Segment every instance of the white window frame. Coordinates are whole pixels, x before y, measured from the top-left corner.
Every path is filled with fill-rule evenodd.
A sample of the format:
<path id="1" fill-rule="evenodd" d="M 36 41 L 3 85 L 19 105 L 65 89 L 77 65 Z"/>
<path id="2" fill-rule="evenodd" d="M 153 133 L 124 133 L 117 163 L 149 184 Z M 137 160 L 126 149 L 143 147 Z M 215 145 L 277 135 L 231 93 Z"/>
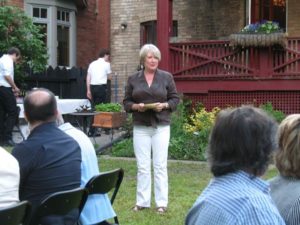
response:
<path id="1" fill-rule="evenodd" d="M 75 3 L 58 0 L 51 1 L 47 0 L 24 0 L 24 6 L 25 12 L 31 17 L 33 17 L 32 13 L 34 7 L 47 8 L 47 19 L 41 18 L 33 18 L 35 23 L 40 23 L 47 24 L 47 46 L 49 58 L 48 61 L 48 65 L 54 68 L 61 65 L 57 65 L 57 23 L 58 25 L 57 16 L 57 9 L 61 9 L 65 10 L 69 12 L 70 43 L 69 50 L 69 63 L 68 67 L 76 66 L 76 51 L 77 53 L 76 44 L 76 13 L 77 9 Z M 61 21 L 58 22 L 61 24 Z"/>

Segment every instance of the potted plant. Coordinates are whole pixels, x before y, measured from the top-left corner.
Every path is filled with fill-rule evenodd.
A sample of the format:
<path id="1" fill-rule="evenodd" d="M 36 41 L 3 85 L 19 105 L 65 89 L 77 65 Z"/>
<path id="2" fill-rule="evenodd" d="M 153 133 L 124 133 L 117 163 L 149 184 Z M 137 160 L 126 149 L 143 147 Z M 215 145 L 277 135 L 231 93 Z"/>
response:
<path id="1" fill-rule="evenodd" d="M 246 47 L 250 46 L 261 47 L 265 47 L 274 45 L 278 45 L 285 46 L 286 42 L 286 35 L 279 26 L 279 24 L 275 22 L 271 21 L 263 21 L 261 22 L 247 25 L 238 33 L 230 35 L 230 41 L 233 46 L 241 46 Z"/>
<path id="2" fill-rule="evenodd" d="M 118 103 L 100 103 L 102 104 L 95 105 L 95 111 L 100 112 L 100 113 L 94 116 L 94 121 L 93 126 L 95 127 L 108 128 L 117 128 L 123 126 L 123 125 L 126 120 L 126 114 L 123 110 L 121 105 Z"/>

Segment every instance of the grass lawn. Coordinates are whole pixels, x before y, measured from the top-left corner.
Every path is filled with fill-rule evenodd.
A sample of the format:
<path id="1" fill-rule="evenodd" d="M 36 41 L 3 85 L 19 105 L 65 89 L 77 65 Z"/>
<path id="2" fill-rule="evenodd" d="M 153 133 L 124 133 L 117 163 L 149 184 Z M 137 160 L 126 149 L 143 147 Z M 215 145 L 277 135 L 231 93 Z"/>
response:
<path id="1" fill-rule="evenodd" d="M 153 203 L 151 209 L 138 212 L 132 212 L 131 209 L 135 203 L 136 181 L 136 164 L 135 160 L 130 160 L 118 158 L 109 158 L 104 156 L 100 156 L 99 159 L 101 171 L 111 170 L 117 168 L 123 168 L 125 172 L 124 180 L 114 203 L 114 208 L 119 218 L 120 223 L 123 225 L 180 225 L 184 224 L 184 220 L 187 212 L 193 204 L 200 193 L 205 187 L 210 180 L 211 176 L 206 163 L 193 163 L 169 161 L 168 165 L 169 181 L 169 204 L 167 213 L 163 215 L 160 215 L 155 212 L 155 206 Z M 276 175 L 277 171 L 274 167 L 270 167 L 269 171 L 264 177 L 264 179 L 268 179 Z M 155 202 L 153 198 L 151 202 Z"/>

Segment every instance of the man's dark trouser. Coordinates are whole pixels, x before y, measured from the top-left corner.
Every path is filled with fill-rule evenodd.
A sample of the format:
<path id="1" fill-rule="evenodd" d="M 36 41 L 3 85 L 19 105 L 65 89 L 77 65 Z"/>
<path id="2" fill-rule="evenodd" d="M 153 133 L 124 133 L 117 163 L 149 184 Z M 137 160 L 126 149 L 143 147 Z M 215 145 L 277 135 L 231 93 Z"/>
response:
<path id="1" fill-rule="evenodd" d="M 18 111 L 16 103 L 16 99 L 12 90 L 12 88 L 4 87 L 5 86 L 0 86 L 0 136 L 1 140 L 0 141 L 6 141 L 12 139 L 12 131 L 18 117 Z"/>
<path id="2" fill-rule="evenodd" d="M 92 85 L 90 86 L 91 90 L 92 100 L 92 106 L 93 110 L 95 109 L 95 105 L 102 103 L 106 103 L 106 101 L 107 85 L 105 84 L 101 85 Z M 95 129 L 93 126 L 92 128 L 93 118 L 90 125 L 89 134 L 92 135 L 93 135 L 95 131 Z"/>
<path id="3" fill-rule="evenodd" d="M 93 107 L 98 104 L 103 103 L 107 102 L 106 101 L 107 84 L 106 86 L 106 84 L 104 85 L 91 85 L 91 91 Z"/>

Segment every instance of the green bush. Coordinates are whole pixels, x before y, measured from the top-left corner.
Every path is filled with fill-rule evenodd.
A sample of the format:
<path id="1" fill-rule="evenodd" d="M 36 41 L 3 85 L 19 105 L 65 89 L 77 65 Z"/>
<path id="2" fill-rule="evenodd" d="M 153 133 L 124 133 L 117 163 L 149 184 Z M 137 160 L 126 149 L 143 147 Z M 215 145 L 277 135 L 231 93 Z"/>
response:
<path id="1" fill-rule="evenodd" d="M 9 6 L 5 6 L 5 1 L 0 0 L 0 53 L 6 53 L 9 48 L 14 46 L 19 48 L 21 52 L 22 57 L 20 63 L 16 64 L 15 74 L 15 78 L 18 83 L 22 83 L 24 77 L 24 73 L 30 68 L 34 72 L 40 72 L 46 69 L 48 55 L 47 54 L 47 49 L 42 39 L 44 38 L 44 34 L 40 31 L 40 27 L 34 25 L 32 19 L 25 14 L 23 10 L 17 7 Z"/>
<path id="2" fill-rule="evenodd" d="M 103 103 L 95 105 L 95 110 L 101 112 L 121 112 L 122 110 L 122 106 L 118 103 Z"/>
<path id="3" fill-rule="evenodd" d="M 202 114 L 196 113 L 204 109 L 202 105 L 198 104 L 192 109 L 191 105 L 191 101 L 183 99 L 183 100 L 178 106 L 177 111 L 172 114 L 171 132 L 171 136 L 169 150 L 169 157 L 172 159 L 195 160 L 205 160 L 205 151 L 210 130 L 212 122 L 210 122 L 211 118 L 207 116 L 213 113 Z M 202 122 L 202 128 L 204 129 L 199 130 L 197 126 Z M 203 128 L 203 123 L 207 124 Z M 199 115 L 202 115 L 202 118 L 199 118 Z"/>
<path id="4" fill-rule="evenodd" d="M 132 138 L 127 138 L 113 145 L 111 155 L 117 157 L 134 157 L 133 145 L 133 141 Z"/>
<path id="5" fill-rule="evenodd" d="M 279 123 L 283 120 L 286 116 L 282 111 L 274 109 L 272 104 L 271 102 L 267 102 L 267 103 L 260 105 L 259 107 L 264 110 L 271 116 Z"/>

